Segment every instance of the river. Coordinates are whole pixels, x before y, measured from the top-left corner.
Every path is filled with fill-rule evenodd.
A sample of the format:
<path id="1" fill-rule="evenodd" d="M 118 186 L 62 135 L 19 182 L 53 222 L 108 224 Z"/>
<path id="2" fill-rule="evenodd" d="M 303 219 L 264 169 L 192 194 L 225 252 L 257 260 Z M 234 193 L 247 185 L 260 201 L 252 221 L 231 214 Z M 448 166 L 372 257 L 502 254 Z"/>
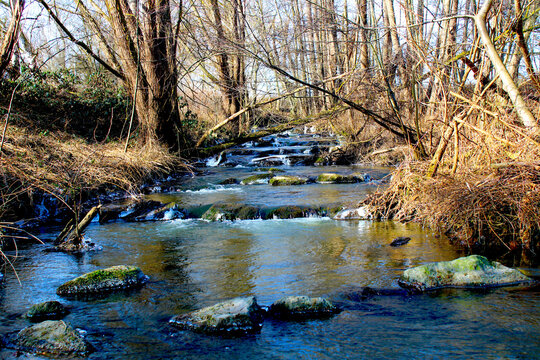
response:
<path id="1" fill-rule="evenodd" d="M 55 299 L 69 306 L 72 311 L 64 320 L 85 331 L 87 340 L 96 348 L 88 359 L 389 359 L 434 358 L 531 359 L 540 357 L 540 291 L 506 288 L 475 291 L 453 289 L 412 296 L 401 295 L 361 297 L 362 287 L 397 288 L 397 279 L 404 269 L 429 262 L 451 260 L 461 255 L 446 239 L 414 224 L 368 221 L 338 221 L 317 215 L 302 218 L 211 222 L 195 218 L 165 221 L 93 223 L 85 234 L 104 249 L 76 255 L 50 251 L 50 244 L 22 247 L 15 264 L 18 278 L 9 270 L 0 289 L 0 333 L 5 334 L 30 325 L 22 316 L 32 304 Z M 256 151 L 245 151 L 239 155 L 228 155 L 227 162 L 235 161 L 236 167 L 217 166 L 205 168 L 205 175 L 184 179 L 173 192 L 151 194 L 149 198 L 166 202 L 173 201 L 185 208 L 204 208 L 217 202 L 248 204 L 261 207 L 294 205 L 326 207 L 355 202 L 375 190 L 389 169 L 342 166 L 306 166 L 286 164 L 276 164 L 287 174 L 314 176 L 323 172 L 367 174 L 376 181 L 348 184 L 312 184 L 289 186 L 218 184 L 231 177 L 241 179 L 253 174 L 252 160 L 261 158 Z M 266 320 L 261 333 L 238 338 L 207 336 L 171 328 L 167 321 L 173 316 L 235 297 L 255 295 L 259 304 L 268 305 L 285 295 L 324 296 L 340 305 L 344 311 L 330 319 L 290 322 Z M 56 295 L 56 288 L 64 282 L 87 272 L 118 264 L 138 265 L 151 279 L 142 289 L 93 299 L 65 299 Z M 293 133 L 271 148 L 294 147 L 293 154 L 302 154 L 314 146 Z M 411 236 L 411 241 L 403 247 L 390 247 L 389 243 L 398 236 Z M 0 355 L 6 358 L 15 356 L 13 351 L 2 351 Z M 46 239 L 55 235 L 45 231 L 41 236 Z M 18 358 L 37 359 L 41 357 L 24 355 Z"/>

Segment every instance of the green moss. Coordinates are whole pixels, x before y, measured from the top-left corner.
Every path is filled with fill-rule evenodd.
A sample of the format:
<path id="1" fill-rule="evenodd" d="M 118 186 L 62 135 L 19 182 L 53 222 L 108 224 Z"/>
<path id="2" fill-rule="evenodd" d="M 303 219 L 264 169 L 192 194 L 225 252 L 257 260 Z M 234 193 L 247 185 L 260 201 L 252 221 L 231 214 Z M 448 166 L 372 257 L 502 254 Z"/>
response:
<path id="1" fill-rule="evenodd" d="M 65 283 L 57 289 L 57 294 L 62 295 L 80 293 L 84 293 L 99 292 L 107 290 L 113 290 L 117 288 L 128 288 L 143 284 L 145 277 L 140 268 L 133 266 L 120 265 L 104 269 L 94 271 L 76 278 Z"/>
<path id="2" fill-rule="evenodd" d="M 269 182 L 267 181 L 275 176 L 273 173 L 265 173 L 261 174 L 256 174 L 248 177 L 242 180 L 240 184 L 244 185 L 265 184 Z"/>
<path id="3" fill-rule="evenodd" d="M 57 301 L 48 301 L 39 304 L 33 305 L 30 309 L 26 314 L 25 317 L 32 321 L 41 321 L 47 319 L 59 319 L 66 315 L 69 311 L 60 303 Z"/>
<path id="4" fill-rule="evenodd" d="M 273 186 L 278 186 L 297 185 L 302 185 L 307 183 L 309 179 L 297 176 L 279 175 L 281 176 L 276 176 L 270 179 L 269 183 Z"/>
<path id="5" fill-rule="evenodd" d="M 399 282 L 400 286 L 421 290 L 425 290 L 443 287 L 470 287 L 499 286 L 531 281 L 531 279 L 514 269 L 508 268 L 496 262 L 492 262 L 483 256 L 475 255 L 456 259 L 452 261 L 448 261 L 428 264 L 408 269 L 403 274 Z"/>
<path id="6" fill-rule="evenodd" d="M 262 172 L 279 173 L 281 173 L 286 172 L 283 169 L 271 167 L 272 168 L 256 168 L 255 171 Z"/>
<path id="7" fill-rule="evenodd" d="M 333 173 L 323 173 L 318 176 L 316 181 L 319 183 L 332 183 L 336 184 L 345 183 L 354 183 L 363 181 L 363 177 L 361 175 L 357 174 L 348 175 L 344 175 Z"/>

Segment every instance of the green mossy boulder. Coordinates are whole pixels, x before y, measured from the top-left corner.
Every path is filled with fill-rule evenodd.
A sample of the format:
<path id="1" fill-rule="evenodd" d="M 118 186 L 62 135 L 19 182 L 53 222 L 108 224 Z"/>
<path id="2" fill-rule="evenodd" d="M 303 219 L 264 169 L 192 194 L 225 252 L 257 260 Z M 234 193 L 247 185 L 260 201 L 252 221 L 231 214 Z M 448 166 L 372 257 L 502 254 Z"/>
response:
<path id="1" fill-rule="evenodd" d="M 506 267 L 497 262 L 493 262 L 482 256 L 476 255 L 471 256 L 459 258 L 451 261 L 432 263 L 412 268 L 405 270 L 399 281 L 400 286 L 406 288 L 410 288 L 422 291 L 440 288 L 449 287 L 470 288 L 512 285 L 534 281 L 517 270 Z"/>
<path id="2" fill-rule="evenodd" d="M 250 333 L 255 333 L 260 331 L 264 317 L 264 311 L 257 303 L 255 297 L 246 297 L 242 298 L 237 298 L 208 307 L 189 313 L 173 317 L 168 323 L 178 328 L 198 332 L 212 334 L 239 335 Z"/>
<path id="3" fill-rule="evenodd" d="M 243 220 L 256 219 L 261 218 L 260 209 L 256 207 L 248 205 L 226 204 L 214 204 L 202 215 L 202 219 L 212 221 L 221 221 L 228 220 L 232 221 L 237 220 Z"/>
<path id="4" fill-rule="evenodd" d="M 344 175 L 333 173 L 321 173 L 317 178 L 316 182 L 323 184 L 334 184 L 353 183 L 362 182 L 364 177 L 360 177 L 358 174 L 348 175 Z"/>
<path id="5" fill-rule="evenodd" d="M 31 352 L 52 355 L 59 355 L 63 356 L 72 355 L 84 355 L 90 352 L 92 348 L 81 336 L 81 335 L 68 324 L 60 320 L 48 320 L 23 329 L 17 335 L 14 342 L 21 350 Z"/>
<path id="6" fill-rule="evenodd" d="M 307 183 L 308 179 L 303 177 L 295 176 L 283 175 L 279 175 L 281 176 L 275 176 L 269 180 L 269 183 L 273 186 L 278 186 L 297 185 L 302 185 Z"/>
<path id="7" fill-rule="evenodd" d="M 45 320 L 58 320 L 62 318 L 68 314 L 69 310 L 63 305 L 57 301 L 48 301 L 34 305 L 33 305 L 25 315 L 26 318 L 33 322 L 39 322 Z"/>
<path id="8" fill-rule="evenodd" d="M 148 276 L 144 275 L 140 268 L 133 266 L 120 265 L 104 269 L 94 271 L 76 278 L 67 282 L 60 286 L 57 290 L 57 295 L 73 295 L 96 294 L 113 291 L 134 288 L 141 286 L 148 280 Z"/>
<path id="9" fill-rule="evenodd" d="M 312 318 L 323 318 L 328 317 L 339 312 L 341 310 L 326 299 L 320 297 L 314 298 L 303 296 L 287 296 L 275 302 L 269 307 L 269 316 L 287 320 L 292 320 Z"/>
<path id="10" fill-rule="evenodd" d="M 273 173 L 264 173 L 260 174 L 256 174 L 248 177 L 242 180 L 241 183 L 243 185 L 251 185 L 264 184 L 268 184 L 269 180 L 275 176 Z"/>

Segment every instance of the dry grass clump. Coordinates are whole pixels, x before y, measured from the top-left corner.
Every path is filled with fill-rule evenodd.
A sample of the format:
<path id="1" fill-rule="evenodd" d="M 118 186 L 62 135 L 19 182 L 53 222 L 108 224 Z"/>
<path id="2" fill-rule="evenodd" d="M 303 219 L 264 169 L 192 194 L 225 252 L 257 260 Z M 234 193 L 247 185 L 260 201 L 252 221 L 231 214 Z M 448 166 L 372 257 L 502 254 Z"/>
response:
<path id="1" fill-rule="evenodd" d="M 35 133 L 27 129 L 10 126 L 8 130 L 0 158 L 2 182 L 0 186 L 2 193 L 0 210 L 8 210 L 10 203 L 15 203 L 18 196 L 40 189 L 60 197 L 65 201 L 75 201 L 82 193 L 100 189 L 109 190 L 115 188 L 134 192 L 136 187 L 156 175 L 168 173 L 176 169 L 185 169 L 185 166 L 177 156 L 171 154 L 163 147 L 157 145 L 138 148 L 134 146 L 124 153 L 124 144 L 116 142 L 104 143 L 89 143 L 81 139 L 65 133 L 51 133 L 45 132 Z"/>

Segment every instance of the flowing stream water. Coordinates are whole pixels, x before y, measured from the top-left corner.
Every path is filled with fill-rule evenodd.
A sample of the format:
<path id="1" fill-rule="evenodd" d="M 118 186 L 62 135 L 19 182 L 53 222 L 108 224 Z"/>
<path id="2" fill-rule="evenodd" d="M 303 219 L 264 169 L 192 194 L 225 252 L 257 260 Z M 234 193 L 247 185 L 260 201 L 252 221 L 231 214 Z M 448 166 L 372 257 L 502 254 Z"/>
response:
<path id="1" fill-rule="evenodd" d="M 11 333 L 30 324 L 22 316 L 31 305 L 48 300 L 58 300 L 72 309 L 65 321 L 86 332 L 86 339 L 96 348 L 88 359 L 387 359 L 436 358 L 531 359 L 540 357 L 540 291 L 506 288 L 473 291 L 456 289 L 411 296 L 398 295 L 361 297 L 362 287 L 398 288 L 397 279 L 404 269 L 429 262 L 451 260 L 461 255 L 448 241 L 417 225 L 370 221 L 336 221 L 327 217 L 312 216 L 303 218 L 210 222 L 195 218 L 131 223 L 119 221 L 102 225 L 94 223 L 85 234 L 104 249 L 77 255 L 49 251 L 51 244 L 23 247 L 16 262 L 17 277 L 9 270 L 0 289 L 0 334 Z M 269 138 L 270 145 L 241 147 L 228 153 L 225 165 L 206 168 L 206 175 L 183 180 L 172 192 L 151 194 L 150 199 L 180 204 L 184 208 L 206 208 L 218 202 L 271 207 L 294 205 L 326 207 L 357 202 L 376 188 L 389 169 L 345 166 L 302 166 L 314 148 L 334 145 L 330 139 L 291 135 Z M 238 338 L 208 336 L 171 328 L 167 321 L 173 316 L 235 297 L 255 295 L 259 304 L 268 305 L 285 295 L 324 296 L 337 303 L 344 311 L 330 319 L 289 322 L 265 320 L 261 333 Z M 56 288 L 66 281 L 90 271 L 119 264 L 138 265 L 151 279 L 142 289 L 91 299 L 65 299 L 55 295 Z M 314 176 L 322 172 L 367 174 L 376 181 L 348 184 L 312 184 L 289 186 L 218 184 L 228 178 L 244 178 L 255 173 L 253 164 L 261 160 L 277 165 L 287 174 Z M 411 236 L 411 241 L 403 247 L 390 247 L 389 243 L 398 236 Z M 0 351 L 0 358 L 15 357 L 14 351 Z M 209 159 L 209 165 L 218 165 L 220 158 Z M 19 358 L 39 359 L 39 356 L 23 355 Z M 42 238 L 52 237 L 53 233 L 43 232 Z"/>

